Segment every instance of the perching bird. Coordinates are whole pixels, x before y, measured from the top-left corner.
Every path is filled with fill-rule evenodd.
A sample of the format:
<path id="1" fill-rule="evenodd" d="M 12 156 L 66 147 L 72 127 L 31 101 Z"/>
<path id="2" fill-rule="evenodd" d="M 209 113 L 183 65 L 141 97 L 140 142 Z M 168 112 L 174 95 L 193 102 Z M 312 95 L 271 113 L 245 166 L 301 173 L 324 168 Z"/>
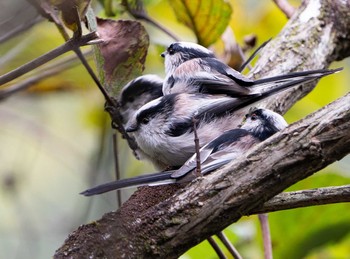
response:
<path id="1" fill-rule="evenodd" d="M 272 111 L 265 109 L 255 109 L 246 115 L 244 123 L 242 127 L 229 130 L 220 135 L 202 147 L 199 152 L 201 167 L 201 173 L 204 175 L 224 165 L 243 154 L 253 146 L 269 137 L 288 125 L 282 116 Z M 194 170 L 196 167 L 196 154 L 193 154 L 178 170 L 174 170 L 144 175 L 103 184 L 87 190 L 81 193 L 86 196 L 96 195 L 110 191 L 130 187 L 148 185 L 156 185 L 188 182 L 192 180 L 196 177 Z"/>
<path id="2" fill-rule="evenodd" d="M 119 95 L 118 101 L 119 107 L 119 113 L 123 127 L 125 128 L 126 124 L 139 108 L 150 101 L 162 96 L 162 90 L 163 80 L 159 76 L 151 74 L 147 74 L 136 78 L 131 81 L 124 86 Z M 136 158 L 143 160 L 143 159 L 153 161 L 138 147 L 134 147 L 133 152 Z"/>
<path id="3" fill-rule="evenodd" d="M 124 86 L 120 93 L 118 103 L 119 101 L 119 109 L 122 120 L 124 127 L 128 121 L 139 108 L 150 101 L 162 96 L 162 91 L 163 79 L 156 75 L 152 74 L 148 74 L 146 75 L 140 76 L 134 79 Z"/>
<path id="4" fill-rule="evenodd" d="M 271 77 L 254 80 L 247 77 L 238 72 L 216 58 L 212 51 L 198 44 L 187 42 L 174 42 L 160 55 L 165 58 L 165 68 L 166 76 L 163 86 L 163 95 L 175 93 L 196 93 L 219 94 L 224 94 L 235 97 L 242 97 L 253 96 L 282 85 L 288 86 L 293 84 L 297 85 L 313 78 L 318 79 L 324 76 L 339 71 L 339 69 L 333 70 L 323 69 L 289 73 L 284 75 L 279 75 Z"/>
<path id="5" fill-rule="evenodd" d="M 219 95 L 178 93 L 166 95 L 150 102 L 140 108 L 129 121 L 126 126 L 126 130 L 133 135 L 139 147 L 151 160 L 160 169 L 164 169 L 168 167 L 179 167 L 195 152 L 193 128 L 195 122 L 196 124 L 200 147 L 207 143 L 227 130 L 237 127 L 240 121 L 240 113 L 239 109 L 248 107 L 252 104 L 302 82 L 314 80 L 316 78 L 310 77 L 304 77 L 304 78 L 274 87 L 263 92 L 248 96 L 234 97 Z M 319 76 L 335 73 L 338 70 L 330 70 Z"/>

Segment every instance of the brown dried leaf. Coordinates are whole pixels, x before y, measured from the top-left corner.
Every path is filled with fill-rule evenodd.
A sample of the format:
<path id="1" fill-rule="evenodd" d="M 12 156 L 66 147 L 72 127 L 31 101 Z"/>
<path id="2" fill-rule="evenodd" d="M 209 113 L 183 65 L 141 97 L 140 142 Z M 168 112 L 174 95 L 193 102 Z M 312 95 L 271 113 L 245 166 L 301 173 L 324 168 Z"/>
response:
<path id="1" fill-rule="evenodd" d="M 119 93 L 119 91 L 127 82 L 141 74 L 143 70 L 149 44 L 149 37 L 144 27 L 138 21 L 124 20 L 117 21 L 109 19 L 105 19 L 97 18 L 98 33 L 100 38 L 105 41 L 97 46 L 102 57 L 97 59 L 98 66 L 104 70 L 100 72 L 100 77 L 106 89 L 110 94 L 115 95 Z"/>

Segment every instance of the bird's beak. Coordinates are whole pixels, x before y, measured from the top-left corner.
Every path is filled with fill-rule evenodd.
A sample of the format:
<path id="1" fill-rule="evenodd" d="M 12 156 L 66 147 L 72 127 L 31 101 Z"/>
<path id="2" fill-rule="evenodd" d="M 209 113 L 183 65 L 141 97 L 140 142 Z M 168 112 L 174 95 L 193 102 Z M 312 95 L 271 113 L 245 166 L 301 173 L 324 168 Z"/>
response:
<path id="1" fill-rule="evenodd" d="M 125 131 L 128 132 L 135 132 L 138 128 L 139 127 L 135 124 L 130 124 L 128 123 L 125 128 Z"/>
<path id="2" fill-rule="evenodd" d="M 165 57 L 167 53 L 167 51 L 163 51 L 165 52 L 161 53 L 161 57 L 165 58 Z"/>

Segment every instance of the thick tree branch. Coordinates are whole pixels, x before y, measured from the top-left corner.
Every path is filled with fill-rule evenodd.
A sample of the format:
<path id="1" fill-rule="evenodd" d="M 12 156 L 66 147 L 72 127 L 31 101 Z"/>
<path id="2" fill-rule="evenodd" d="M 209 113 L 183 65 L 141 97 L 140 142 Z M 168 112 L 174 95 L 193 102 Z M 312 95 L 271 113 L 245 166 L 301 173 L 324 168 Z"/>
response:
<path id="1" fill-rule="evenodd" d="M 309 1 L 304 1 L 282 31 L 261 51 L 261 55 L 254 68 L 250 73 L 254 78 L 258 78 L 287 73 L 293 71 L 302 71 L 312 69 L 321 69 L 329 66 L 331 62 L 341 60 L 350 55 L 350 2 L 338 0 L 313 0 Z M 266 107 L 281 113 L 285 113 L 299 100 L 310 92 L 316 86 L 312 82 L 311 84 L 303 85 L 284 92 L 266 101 Z"/>
<path id="2" fill-rule="evenodd" d="M 140 188 L 117 212 L 108 213 L 101 219 L 91 224 L 83 226 L 71 234 L 64 244 L 55 254 L 55 258 L 93 258 L 97 257 L 118 258 L 125 257 L 160 258 L 175 258 L 191 247 L 236 221 L 243 215 L 247 215 L 260 210 L 265 202 L 296 182 L 307 177 L 344 156 L 350 152 L 350 93 L 344 97 L 291 126 L 262 143 L 232 163 L 206 177 L 197 179 L 186 187 L 173 185 L 169 186 Z M 251 73 L 255 77 L 264 77 L 269 75 L 327 67 L 332 61 L 342 59 L 350 55 L 350 5 L 347 1 L 333 0 L 313 0 L 302 5 L 280 34 L 263 50 L 262 55 Z M 313 88 L 316 84 L 308 84 L 289 91 L 265 103 L 265 106 L 281 112 L 285 111 Z"/>

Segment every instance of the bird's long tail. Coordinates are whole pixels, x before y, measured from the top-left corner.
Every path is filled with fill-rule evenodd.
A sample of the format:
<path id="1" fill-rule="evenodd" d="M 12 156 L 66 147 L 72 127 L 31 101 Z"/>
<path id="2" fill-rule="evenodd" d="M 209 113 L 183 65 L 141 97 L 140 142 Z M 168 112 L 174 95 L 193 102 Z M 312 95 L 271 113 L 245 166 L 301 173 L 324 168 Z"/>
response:
<path id="1" fill-rule="evenodd" d="M 172 179 L 171 176 L 174 171 L 164 171 L 166 172 L 161 172 L 150 174 L 143 175 L 131 178 L 114 181 L 97 186 L 86 190 L 80 193 L 85 196 L 90 196 L 100 194 L 114 190 L 147 185 L 151 186 L 167 184 L 176 182 L 176 179 Z"/>
<path id="2" fill-rule="evenodd" d="M 259 94 L 272 93 L 283 90 L 302 83 L 307 82 L 314 80 L 319 79 L 325 76 L 336 73 L 342 70 L 344 68 L 338 68 L 333 70 L 325 69 L 313 70 L 298 72 L 292 72 L 287 74 L 270 77 L 255 80 L 254 84 L 251 88 L 253 94 Z"/>

